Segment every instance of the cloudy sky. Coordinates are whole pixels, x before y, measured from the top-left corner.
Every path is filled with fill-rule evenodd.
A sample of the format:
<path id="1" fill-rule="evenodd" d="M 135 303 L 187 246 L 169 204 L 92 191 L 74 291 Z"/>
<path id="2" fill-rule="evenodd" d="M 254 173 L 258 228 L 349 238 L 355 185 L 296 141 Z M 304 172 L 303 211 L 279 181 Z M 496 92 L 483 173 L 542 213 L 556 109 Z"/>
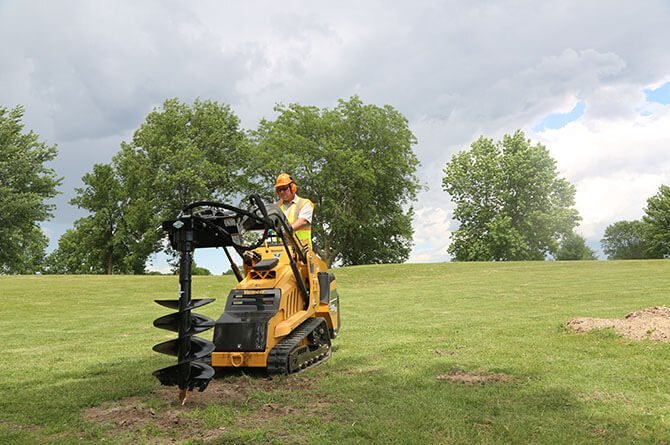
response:
<path id="1" fill-rule="evenodd" d="M 418 175 L 428 188 L 416 203 L 415 244 L 411 262 L 445 261 L 450 231 L 456 228 L 449 197 L 441 189 L 442 170 L 451 157 L 481 135 L 497 139 L 520 128 L 534 141 L 548 146 L 562 174 L 577 187 L 577 207 L 584 219 L 578 230 L 596 250 L 606 226 L 618 220 L 641 218 L 647 198 L 670 181 L 670 4 L 665 0 L 635 2 L 613 1 L 366 1 L 317 2 L 123 1 L 68 1 L 0 0 L 0 105 L 11 108 L 21 103 L 26 109 L 24 123 L 50 144 L 58 144 L 59 154 L 53 166 L 64 179 L 55 219 L 42 225 L 54 248 L 59 237 L 83 212 L 67 204 L 83 176 L 95 163 L 108 162 L 153 108 L 172 96 L 188 103 L 198 97 L 230 104 L 246 128 L 254 128 L 261 117 L 271 118 L 273 105 L 278 102 L 333 107 L 338 99 L 358 95 L 367 103 L 393 105 L 408 118 L 418 141 L 415 150 L 422 163 Z M 222 256 L 201 256 L 197 262 L 217 273 L 228 267 Z"/>

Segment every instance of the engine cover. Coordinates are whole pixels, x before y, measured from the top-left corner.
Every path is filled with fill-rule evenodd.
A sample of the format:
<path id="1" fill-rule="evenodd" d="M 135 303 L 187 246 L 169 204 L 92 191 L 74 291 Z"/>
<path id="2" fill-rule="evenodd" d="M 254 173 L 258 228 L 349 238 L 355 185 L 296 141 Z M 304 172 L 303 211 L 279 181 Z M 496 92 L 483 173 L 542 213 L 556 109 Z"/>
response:
<path id="1" fill-rule="evenodd" d="M 248 290 L 234 289 L 229 293 L 224 312 L 216 322 L 214 333 L 215 352 L 261 352 L 266 349 L 268 330 L 268 322 L 278 311 L 281 295 L 281 289 L 270 289 Z"/>

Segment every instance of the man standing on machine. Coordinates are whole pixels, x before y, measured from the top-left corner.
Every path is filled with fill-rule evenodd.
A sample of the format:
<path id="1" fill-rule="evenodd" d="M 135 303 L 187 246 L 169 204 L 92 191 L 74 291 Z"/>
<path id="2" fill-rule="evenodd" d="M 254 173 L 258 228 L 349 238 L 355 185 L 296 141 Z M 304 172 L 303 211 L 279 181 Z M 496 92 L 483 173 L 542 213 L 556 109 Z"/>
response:
<path id="1" fill-rule="evenodd" d="M 308 199 L 300 197 L 296 194 L 297 190 L 297 185 L 291 176 L 285 173 L 281 173 L 276 179 L 275 190 L 280 200 L 278 204 L 295 232 L 296 236 L 301 243 L 309 245 L 312 249 L 311 228 L 311 224 L 314 208 L 313 203 Z"/>

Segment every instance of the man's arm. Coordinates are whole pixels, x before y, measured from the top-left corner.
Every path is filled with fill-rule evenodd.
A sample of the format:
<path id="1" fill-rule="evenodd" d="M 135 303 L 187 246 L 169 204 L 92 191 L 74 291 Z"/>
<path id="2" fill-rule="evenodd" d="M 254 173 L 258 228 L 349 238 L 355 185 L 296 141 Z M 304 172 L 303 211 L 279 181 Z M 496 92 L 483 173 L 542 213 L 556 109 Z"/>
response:
<path id="1" fill-rule="evenodd" d="M 308 200 L 302 207 L 299 214 L 295 220 L 292 224 L 292 229 L 296 230 L 307 224 L 311 224 L 313 213 L 314 208 L 312 204 Z"/>
<path id="2" fill-rule="evenodd" d="M 309 222 L 306 218 L 298 217 L 291 225 L 294 230 L 296 230 L 309 223 Z"/>

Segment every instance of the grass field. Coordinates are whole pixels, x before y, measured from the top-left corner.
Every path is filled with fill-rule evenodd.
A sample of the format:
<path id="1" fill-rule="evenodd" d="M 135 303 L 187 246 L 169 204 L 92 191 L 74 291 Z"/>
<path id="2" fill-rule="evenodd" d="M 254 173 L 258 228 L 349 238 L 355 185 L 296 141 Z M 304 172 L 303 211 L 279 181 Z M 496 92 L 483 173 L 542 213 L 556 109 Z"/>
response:
<path id="1" fill-rule="evenodd" d="M 361 266 L 336 270 L 342 303 L 343 327 L 330 361 L 299 376 L 269 380 L 260 375 L 229 375 L 216 380 L 206 392 L 192 394 L 185 407 L 178 406 L 176 389 L 160 387 L 150 372 L 174 361 L 151 351 L 152 345 L 171 337 L 171 333 L 152 328 L 152 320 L 168 311 L 152 302 L 156 298 L 175 298 L 178 287 L 176 276 L 36 276 L 0 277 L 0 443 L 390 443 L 413 444 L 476 443 L 670 443 L 670 343 L 626 340 L 607 330 L 577 336 L 564 326 L 574 316 L 617 318 L 640 308 L 670 304 L 670 261 L 588 262 L 462 263 Z M 217 318 L 233 280 L 229 277 L 195 277 L 194 297 L 213 296 L 219 300 L 198 312 Z M 490 381 L 472 384 L 454 382 L 443 377 L 459 375 L 488 377 Z"/>

